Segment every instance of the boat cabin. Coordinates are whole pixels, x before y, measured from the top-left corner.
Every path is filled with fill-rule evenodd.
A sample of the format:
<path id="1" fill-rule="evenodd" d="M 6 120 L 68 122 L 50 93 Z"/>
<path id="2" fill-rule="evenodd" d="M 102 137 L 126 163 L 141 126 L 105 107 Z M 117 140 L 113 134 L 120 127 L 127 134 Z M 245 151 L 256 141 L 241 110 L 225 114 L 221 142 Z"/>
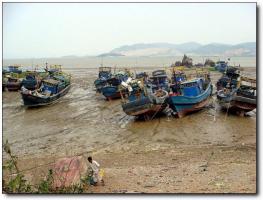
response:
<path id="1" fill-rule="evenodd" d="M 150 77 L 150 78 L 154 84 L 162 84 L 166 83 L 167 75 L 165 71 L 166 70 L 157 70 L 152 72 L 152 77 Z"/>
<path id="2" fill-rule="evenodd" d="M 43 92 L 46 92 L 51 94 L 55 94 L 59 92 L 58 90 L 58 86 L 60 82 L 60 81 L 53 79 L 46 79 L 42 81 L 42 87 L 41 87 Z"/>
<path id="3" fill-rule="evenodd" d="M 107 82 L 109 85 L 116 86 L 120 85 L 123 80 L 124 82 L 127 81 L 128 77 L 129 76 L 125 73 L 123 72 L 119 72 L 117 73 L 116 73 L 113 77 L 108 79 Z"/>
<path id="4" fill-rule="evenodd" d="M 191 97 L 192 96 L 197 96 L 199 95 L 205 90 L 204 85 L 204 80 L 201 78 L 197 78 L 199 79 L 196 79 L 189 81 L 181 83 L 181 91 L 182 95 Z"/>
<path id="5" fill-rule="evenodd" d="M 110 78 L 111 74 L 111 67 L 99 67 L 99 78 L 107 79 Z"/>
<path id="6" fill-rule="evenodd" d="M 150 77 L 150 81 L 149 79 L 151 85 L 152 85 L 153 92 L 155 92 L 155 90 L 162 89 L 166 90 L 167 91 L 169 90 L 168 83 L 168 78 L 166 73 L 165 70 L 157 70 L 153 72 L 152 73 L 152 77 Z"/>
<path id="7" fill-rule="evenodd" d="M 137 82 L 132 82 L 128 84 L 130 85 L 126 87 L 126 85 L 121 91 L 120 89 L 121 95 L 121 96 L 124 102 L 132 102 L 146 97 L 144 89 L 142 85 L 140 85 L 140 80 L 139 82 L 135 81 Z M 128 88 L 129 87 L 131 88 Z"/>

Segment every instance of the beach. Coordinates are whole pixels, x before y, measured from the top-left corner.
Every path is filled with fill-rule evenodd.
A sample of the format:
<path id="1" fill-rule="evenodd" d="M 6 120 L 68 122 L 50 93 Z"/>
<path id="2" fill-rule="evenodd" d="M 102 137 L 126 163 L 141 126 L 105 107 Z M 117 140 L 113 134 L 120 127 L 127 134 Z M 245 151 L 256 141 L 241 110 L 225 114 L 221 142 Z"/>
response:
<path id="1" fill-rule="evenodd" d="M 209 105 L 201 111 L 188 115 L 181 119 L 164 115 L 156 117 L 148 121 L 139 120 L 127 115 L 122 111 L 121 100 L 106 101 L 102 95 L 97 93 L 94 89 L 93 83 L 97 76 L 98 68 L 84 67 L 74 68 L 66 67 L 64 70 L 72 75 L 72 87 L 67 95 L 62 98 L 58 103 L 45 107 L 28 109 L 23 106 L 19 92 L 3 92 L 3 140 L 8 139 L 13 152 L 18 158 L 18 165 L 25 174 L 27 179 L 34 184 L 44 177 L 50 167 L 57 159 L 79 155 L 86 157 L 92 155 L 94 159 L 100 163 L 105 172 L 105 186 L 90 187 L 84 192 L 105 193 L 251 193 L 256 193 L 256 110 L 248 113 L 244 118 L 231 114 L 227 114 L 221 110 L 216 102 L 216 96 L 211 97 Z M 244 68 L 243 73 L 256 78 L 256 67 Z M 220 77 L 221 73 L 213 71 L 210 76 L 214 85 Z M 149 72 L 158 68 L 154 67 L 136 67 L 134 71 L 145 71 Z M 4 152 L 3 157 L 5 162 L 7 156 Z"/>

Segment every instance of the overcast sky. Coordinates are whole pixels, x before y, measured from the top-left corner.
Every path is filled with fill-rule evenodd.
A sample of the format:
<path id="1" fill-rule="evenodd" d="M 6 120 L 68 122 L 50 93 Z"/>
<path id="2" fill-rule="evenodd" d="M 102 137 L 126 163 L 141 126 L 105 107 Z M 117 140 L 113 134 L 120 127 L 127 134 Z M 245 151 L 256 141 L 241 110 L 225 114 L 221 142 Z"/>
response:
<path id="1" fill-rule="evenodd" d="M 123 45 L 128 45 L 136 43 L 152 43 L 156 42 L 181 43 L 193 41 L 203 44 L 207 44 L 213 42 L 231 44 L 236 44 L 244 42 L 256 42 L 256 3 L 250 3 L 168 3 L 143 3 L 108 3 L 104 4 L 100 3 L 4 3 L 3 10 L 3 50 L 4 58 L 24 58 L 53 57 L 69 55 L 95 55 L 106 52 Z"/>

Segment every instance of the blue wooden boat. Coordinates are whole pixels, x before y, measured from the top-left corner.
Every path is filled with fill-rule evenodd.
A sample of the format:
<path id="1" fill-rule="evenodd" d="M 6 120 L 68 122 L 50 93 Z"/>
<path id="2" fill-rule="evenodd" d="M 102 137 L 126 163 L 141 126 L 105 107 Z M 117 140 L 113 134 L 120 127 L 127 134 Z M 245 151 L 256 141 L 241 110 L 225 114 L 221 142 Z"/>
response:
<path id="1" fill-rule="evenodd" d="M 14 65 L 12 66 L 8 66 L 8 72 L 10 73 L 14 73 L 21 74 L 22 72 L 22 68 L 21 70 L 19 65 Z"/>
<path id="2" fill-rule="evenodd" d="M 69 90 L 71 85 L 70 76 L 66 76 L 65 73 L 63 77 L 62 75 L 57 76 L 49 77 L 43 80 L 40 88 L 32 91 L 22 87 L 21 92 L 22 98 L 25 106 L 30 107 L 41 106 L 48 105 L 54 103 L 63 96 L 66 95 Z"/>
<path id="3" fill-rule="evenodd" d="M 226 87 L 229 82 L 231 88 L 236 88 L 237 86 L 238 80 L 240 76 L 240 71 L 238 67 L 228 67 L 226 70 L 226 71 L 222 76 L 217 82 L 216 84 L 217 88 L 217 91 L 221 90 Z"/>
<path id="4" fill-rule="evenodd" d="M 152 78 L 151 76 L 148 82 L 149 86 L 150 84 L 153 90 L 153 92 L 156 90 L 162 89 L 163 90 L 169 91 L 168 77 L 165 71 L 166 70 L 157 70 L 152 72 Z"/>
<path id="5" fill-rule="evenodd" d="M 171 108 L 175 111 L 179 118 L 183 117 L 186 114 L 190 112 L 196 111 L 201 109 L 208 104 L 208 100 L 212 93 L 212 85 L 210 81 L 203 78 L 197 78 L 192 80 L 183 82 L 180 85 L 180 92 L 179 96 L 178 93 L 170 95 L 169 99 L 168 101 Z"/>
<path id="6" fill-rule="evenodd" d="M 143 116 L 147 118 L 150 116 L 154 116 L 153 117 L 157 114 L 161 112 L 166 108 L 167 104 L 166 100 L 168 96 L 168 92 L 164 90 L 160 89 L 153 92 L 153 88 L 146 88 L 141 81 L 137 80 L 133 80 L 128 83 L 122 83 L 122 87 L 126 88 L 125 89 L 124 91 L 121 91 L 122 101 L 122 106 L 123 110 L 127 115 L 136 116 Z"/>
<path id="7" fill-rule="evenodd" d="M 21 86 L 21 80 L 18 78 L 13 77 L 9 75 L 7 75 L 6 78 L 7 78 L 7 82 L 6 82 L 5 86 L 8 90 L 9 91 L 16 91 L 20 90 Z"/>
<path id="8" fill-rule="evenodd" d="M 215 66 L 215 69 L 221 72 L 225 72 L 228 66 L 227 62 L 223 61 L 218 61 Z"/>
<path id="9" fill-rule="evenodd" d="M 115 74 L 111 76 L 111 78 L 106 81 L 106 85 L 101 88 L 100 89 L 101 93 L 105 96 L 107 100 L 111 100 L 114 99 L 119 98 L 121 97 L 120 93 L 120 89 L 119 87 L 122 81 L 124 81 L 125 82 L 128 78 L 128 74 L 124 72 L 119 72 Z"/>
<path id="10" fill-rule="evenodd" d="M 107 83 L 107 81 L 110 77 L 111 79 L 112 74 L 111 73 L 111 67 L 100 67 L 99 69 L 99 73 L 98 77 L 94 82 L 95 87 L 97 91 L 97 92 L 101 92 L 101 88 L 105 86 Z"/>

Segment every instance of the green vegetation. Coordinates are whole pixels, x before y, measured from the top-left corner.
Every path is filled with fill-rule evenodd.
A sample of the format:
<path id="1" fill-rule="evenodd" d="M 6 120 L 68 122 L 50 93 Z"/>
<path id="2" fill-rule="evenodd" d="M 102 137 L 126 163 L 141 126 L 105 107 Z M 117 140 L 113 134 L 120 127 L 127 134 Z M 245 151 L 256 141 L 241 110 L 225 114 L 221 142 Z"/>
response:
<path id="1" fill-rule="evenodd" d="M 7 180 L 3 180 L 3 192 L 10 193 L 36 193 L 40 194 L 57 193 L 76 193 L 74 194 L 82 193 L 87 184 L 87 178 L 83 179 L 81 179 L 81 183 L 76 185 L 74 185 L 67 187 L 63 186 L 59 188 L 54 188 L 53 185 L 54 180 L 53 177 L 53 173 L 52 169 L 49 170 L 47 176 L 36 185 L 31 185 L 25 178 L 25 177 L 20 171 L 17 164 L 17 157 L 12 154 L 12 153 L 7 139 L 3 146 L 4 150 L 10 158 L 5 162 L 5 165 L 3 165 L 3 170 L 7 170 L 9 173 Z"/>
<path id="2" fill-rule="evenodd" d="M 20 173 L 20 172 L 17 165 L 17 157 L 13 155 L 12 154 L 12 153 L 7 139 L 4 145 L 4 150 L 8 155 L 10 159 L 7 161 L 5 165 L 3 165 L 3 170 L 7 169 L 8 170 L 10 175 L 7 181 L 3 181 L 3 191 L 7 192 L 8 193 L 30 193 L 32 192 L 32 188 L 30 184 L 28 184 L 24 177 L 24 175 Z M 14 172 L 14 177 L 13 175 Z"/>
<path id="3" fill-rule="evenodd" d="M 193 66 L 193 62 L 192 58 L 188 57 L 185 53 L 182 59 L 182 61 L 177 61 L 173 64 L 170 66 L 172 67 L 185 66 L 189 68 Z"/>
<path id="4" fill-rule="evenodd" d="M 182 65 L 188 67 L 192 67 L 193 66 L 192 62 L 192 58 L 188 57 L 185 53 L 182 60 Z"/>
<path id="5" fill-rule="evenodd" d="M 213 60 L 207 59 L 206 58 L 204 66 L 205 65 L 206 66 L 215 67 L 215 62 Z"/>

